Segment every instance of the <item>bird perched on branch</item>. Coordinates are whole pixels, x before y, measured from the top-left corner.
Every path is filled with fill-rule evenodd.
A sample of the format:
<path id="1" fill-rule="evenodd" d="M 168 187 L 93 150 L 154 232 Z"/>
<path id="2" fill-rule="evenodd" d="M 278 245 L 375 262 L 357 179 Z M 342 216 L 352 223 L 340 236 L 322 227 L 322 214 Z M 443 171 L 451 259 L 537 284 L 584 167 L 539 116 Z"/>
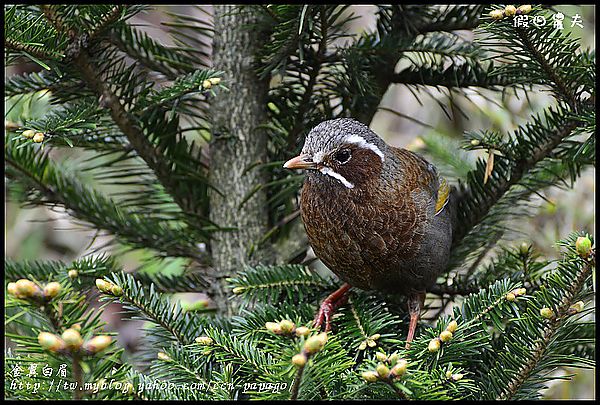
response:
<path id="1" fill-rule="evenodd" d="M 434 166 L 415 153 L 388 145 L 365 125 L 353 119 L 343 118 L 321 122 L 307 136 L 301 154 L 285 163 L 285 169 L 306 169 L 306 176 L 301 194 L 300 210 L 309 241 L 317 257 L 346 283 L 324 300 L 315 318 L 315 326 L 329 330 L 331 316 L 336 307 L 344 303 L 351 287 L 369 290 L 378 290 L 407 296 L 410 319 L 407 348 L 413 339 L 426 291 L 446 267 L 449 259 L 452 235 L 454 193 L 445 180 L 439 176 Z"/>

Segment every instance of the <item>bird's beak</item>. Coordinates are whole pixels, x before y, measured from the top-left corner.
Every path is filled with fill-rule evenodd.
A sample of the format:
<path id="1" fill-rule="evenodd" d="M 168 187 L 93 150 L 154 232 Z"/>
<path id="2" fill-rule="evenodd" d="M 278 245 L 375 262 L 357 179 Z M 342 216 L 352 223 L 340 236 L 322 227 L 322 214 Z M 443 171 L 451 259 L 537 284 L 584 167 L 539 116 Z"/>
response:
<path id="1" fill-rule="evenodd" d="M 283 165 L 284 168 L 289 169 L 316 169 L 317 167 L 316 163 L 313 162 L 311 156 L 307 154 L 302 154 L 289 160 Z"/>

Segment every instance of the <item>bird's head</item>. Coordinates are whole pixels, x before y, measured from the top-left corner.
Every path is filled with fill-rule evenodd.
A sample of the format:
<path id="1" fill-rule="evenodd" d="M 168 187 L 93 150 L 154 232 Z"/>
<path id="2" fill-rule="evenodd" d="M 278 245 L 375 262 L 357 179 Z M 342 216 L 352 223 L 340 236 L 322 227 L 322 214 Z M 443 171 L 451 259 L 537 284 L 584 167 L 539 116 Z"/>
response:
<path id="1" fill-rule="evenodd" d="M 385 160 L 388 146 L 382 139 L 365 125 L 353 119 L 347 118 L 341 118 L 322 122 L 312 129 L 307 136 L 301 154 L 289 160 L 284 164 L 284 168 L 293 169 L 306 169 L 309 175 L 326 182 L 344 187 L 348 189 L 353 189 L 379 177 Z"/>

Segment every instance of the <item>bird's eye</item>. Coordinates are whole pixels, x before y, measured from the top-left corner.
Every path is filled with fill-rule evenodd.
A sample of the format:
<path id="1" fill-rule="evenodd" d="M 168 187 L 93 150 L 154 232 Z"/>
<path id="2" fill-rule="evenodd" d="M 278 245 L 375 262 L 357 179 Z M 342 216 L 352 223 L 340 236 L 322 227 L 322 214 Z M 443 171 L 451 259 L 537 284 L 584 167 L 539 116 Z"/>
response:
<path id="1" fill-rule="evenodd" d="M 351 156 L 351 154 L 350 150 L 346 149 L 342 149 L 340 150 L 334 154 L 334 159 L 340 163 L 343 164 L 349 161 Z"/>

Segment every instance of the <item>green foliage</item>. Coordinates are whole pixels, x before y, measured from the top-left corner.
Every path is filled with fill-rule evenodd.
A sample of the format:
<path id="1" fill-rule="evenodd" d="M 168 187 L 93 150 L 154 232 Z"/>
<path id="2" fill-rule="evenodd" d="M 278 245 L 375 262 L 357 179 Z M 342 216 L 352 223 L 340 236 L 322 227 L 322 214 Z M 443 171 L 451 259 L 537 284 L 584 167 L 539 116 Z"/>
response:
<path id="1" fill-rule="evenodd" d="M 592 297 L 595 253 L 583 258 L 575 249 L 576 233 L 561 241 L 562 259 L 544 259 L 530 246 L 513 247 L 501 241 L 512 220 L 533 213 L 531 197 L 550 187 L 572 187 L 583 169 L 595 164 L 595 52 L 581 48 L 572 36 L 551 26 L 515 28 L 510 17 L 491 21 L 487 5 L 376 5 L 373 28 L 354 34 L 349 31 L 356 20 L 349 5 L 257 5 L 238 8 L 260 17 L 253 27 L 268 36 L 254 62 L 257 77 L 269 80 L 266 129 L 269 160 L 245 169 L 264 171 L 266 180 L 245 197 L 243 204 L 259 190 L 266 190 L 269 229 L 259 241 L 240 241 L 253 246 L 286 244 L 298 222 L 297 196 L 303 177 L 282 169 L 282 162 L 299 150 L 309 129 L 324 119 L 353 116 L 369 124 L 391 85 L 402 85 L 420 100 L 440 89 L 449 97 L 435 99 L 448 115 L 448 103 L 461 112 L 452 97 L 512 93 L 519 97 L 533 91 L 550 90 L 553 104 L 542 111 L 532 111 L 526 122 L 506 134 L 494 129 L 466 133 L 459 141 L 433 131 L 423 137 L 424 151 L 457 188 L 455 237 L 450 266 L 428 298 L 429 321 L 422 320 L 410 349 L 405 348 L 408 320 L 404 298 L 352 289 L 347 302 L 338 309 L 322 349 L 307 353 L 307 337 L 270 332 L 265 324 L 285 320 L 310 329 L 310 337 L 319 333 L 311 327 L 318 304 L 338 283 L 299 263 L 309 248 L 300 240 L 289 263 L 268 263 L 231 269 L 211 268 L 211 246 L 215 232 L 228 230 L 210 221 L 209 194 L 216 192 L 205 147 L 219 132 L 211 127 L 210 99 L 236 81 L 213 66 L 208 50 L 213 36 L 211 20 L 188 13 L 165 12 L 163 24 L 174 46 L 166 46 L 129 20 L 148 7 L 134 5 L 14 5 L 5 7 L 6 65 L 34 62 L 42 70 L 8 77 L 5 82 L 6 119 L 5 148 L 7 195 L 26 206 L 60 206 L 84 226 L 108 233 L 120 248 L 112 255 L 88 255 L 68 263 L 47 260 L 5 261 L 6 286 L 26 277 L 42 286 L 55 281 L 62 285 L 58 297 L 27 299 L 7 291 L 5 322 L 9 344 L 5 358 L 5 396 L 12 399 L 81 399 L 220 400 L 235 399 L 397 399 L 438 400 L 535 399 L 560 367 L 593 367 L 595 357 Z M 93 355 L 44 350 L 38 341 L 39 332 L 61 333 L 79 323 L 84 340 L 108 333 L 99 315 L 114 312 L 126 320 L 139 321 L 142 336 L 139 349 L 131 353 L 118 348 L 120 341 Z M 235 303 L 233 314 L 217 313 L 210 305 L 197 311 L 184 306 L 176 292 L 213 292 L 210 280 L 225 270 L 232 271 L 225 297 Z M 25 384 L 49 384 L 53 377 L 13 373 L 34 364 L 57 368 L 67 363 L 66 380 L 92 384 L 85 390 L 30 390 Z M 393 354 L 407 361 L 407 372 L 399 378 L 367 383 L 361 376 Z M 152 252 L 151 264 L 159 272 L 124 272 L 119 253 L 140 248 Z M 428 347 L 455 320 L 459 328 L 435 352 Z M 166 274 L 159 269 L 176 258 L 183 268 L 176 274 Z M 305 366 L 293 365 L 292 358 L 301 352 L 308 356 Z M 550 17 L 550 10 L 535 6 L 529 15 Z M 26 137 L 29 129 L 45 134 L 42 143 Z M 461 30 L 474 30 L 474 40 L 456 32 Z M 97 278 L 111 285 L 98 292 Z M 108 378 L 120 385 L 102 387 Z M 105 304 L 91 308 L 100 295 Z M 209 14 L 198 6 L 189 6 L 195 12 Z M 473 159 L 475 149 L 487 158 Z"/>

